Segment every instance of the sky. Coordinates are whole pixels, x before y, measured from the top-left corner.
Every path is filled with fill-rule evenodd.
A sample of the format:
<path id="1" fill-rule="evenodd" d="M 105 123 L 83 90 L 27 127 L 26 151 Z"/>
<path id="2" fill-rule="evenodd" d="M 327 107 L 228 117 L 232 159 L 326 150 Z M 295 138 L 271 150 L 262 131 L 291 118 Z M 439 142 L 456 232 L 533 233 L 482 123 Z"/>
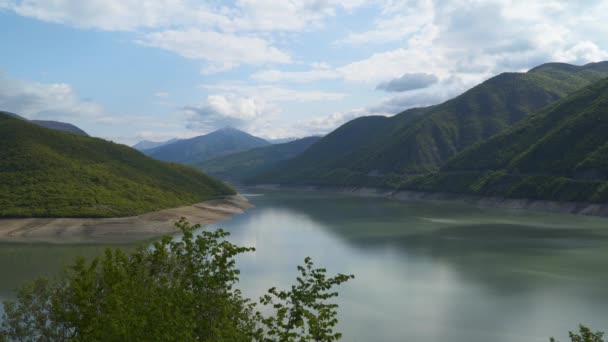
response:
<path id="1" fill-rule="evenodd" d="M 0 0 L 0 110 L 11 111 L 31 119 L 47 119 L 73 123 L 95 136 L 126 144 L 133 144 L 141 140 L 158 141 L 196 136 L 224 127 L 234 127 L 265 138 L 301 137 L 328 133 L 349 120 L 366 115 L 394 115 L 408 108 L 440 103 L 501 72 L 524 71 L 546 62 L 565 62 L 579 65 L 608 59 L 608 1 L 503 0 L 238 0 Z"/>

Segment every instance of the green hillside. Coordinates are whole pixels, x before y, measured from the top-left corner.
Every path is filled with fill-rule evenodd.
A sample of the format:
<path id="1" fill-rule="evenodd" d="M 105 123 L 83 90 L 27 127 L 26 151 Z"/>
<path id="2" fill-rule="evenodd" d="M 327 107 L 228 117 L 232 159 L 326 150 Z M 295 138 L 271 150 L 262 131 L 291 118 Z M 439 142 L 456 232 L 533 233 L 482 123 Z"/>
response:
<path id="1" fill-rule="evenodd" d="M 128 147 L 103 140 L 43 128 L 22 120 L 0 114 L 0 217 L 109 217 L 133 215 L 156 210 L 190 204 L 234 193 L 231 188 L 197 170 L 184 166 L 156 161 Z"/>
<path id="2" fill-rule="evenodd" d="M 86 132 L 78 127 L 72 124 L 55 121 L 49 120 L 28 120 L 14 113 L 9 112 L 0 110 L 0 115 L 6 115 L 15 118 L 27 121 L 39 126 L 51 129 L 68 132 L 81 135 L 88 136 Z"/>
<path id="3" fill-rule="evenodd" d="M 248 150 L 258 147 L 271 145 L 266 140 L 256 137 L 244 132 L 231 128 L 224 128 L 202 136 L 181 140 L 152 149 L 142 151 L 147 155 L 159 160 L 174 162 L 191 165 L 194 165 L 216 157 Z"/>
<path id="4" fill-rule="evenodd" d="M 608 76 L 608 61 L 580 66 L 556 63 L 544 64 L 525 73 L 504 73 L 488 80 L 453 99 L 432 107 L 411 109 L 392 117 L 363 117 L 347 123 L 330 134 L 299 156 L 254 179 L 258 183 L 314 184 L 323 185 L 379 185 L 396 176 L 421 174 L 435 171 L 448 159 L 464 149 L 497 133 L 519 121 L 528 115 L 579 89 Z"/>
<path id="5" fill-rule="evenodd" d="M 464 193 L 488 196 L 503 196 L 515 198 L 547 199 L 551 200 L 604 202 L 608 201 L 608 79 L 604 79 L 527 118 L 511 128 L 487 140 L 464 151 L 449 161 L 439 173 L 414 178 L 402 185 L 402 189 Z"/>
<path id="6" fill-rule="evenodd" d="M 265 171 L 278 164 L 279 162 L 290 159 L 300 154 L 316 142 L 320 140 L 320 137 L 308 137 L 289 142 L 261 147 L 246 151 L 219 157 L 212 159 L 195 166 L 207 173 L 220 179 L 240 181 L 246 180 Z"/>

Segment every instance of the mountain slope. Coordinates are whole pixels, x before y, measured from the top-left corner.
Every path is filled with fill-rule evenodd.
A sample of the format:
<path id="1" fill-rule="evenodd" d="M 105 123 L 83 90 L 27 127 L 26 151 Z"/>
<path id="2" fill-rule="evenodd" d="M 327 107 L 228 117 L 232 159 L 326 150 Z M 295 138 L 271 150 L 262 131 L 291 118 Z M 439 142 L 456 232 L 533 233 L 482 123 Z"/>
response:
<path id="1" fill-rule="evenodd" d="M 192 165 L 220 156 L 252 149 L 258 147 L 270 145 L 266 140 L 259 138 L 238 130 L 230 128 L 225 128 L 205 135 L 189 139 L 185 139 L 171 144 L 144 151 L 144 153 L 158 160 L 169 161 Z"/>
<path id="2" fill-rule="evenodd" d="M 533 112 L 583 87 L 608 76 L 608 61 L 580 66 L 557 63 L 544 64 L 525 73 L 504 73 L 488 80 L 453 99 L 431 107 L 411 109 L 392 117 L 363 117 L 347 123 L 330 134 L 301 155 L 258 177 L 254 181 L 260 183 L 273 183 L 335 185 L 348 185 L 373 184 L 394 175 L 419 174 L 437 170 L 445 161 L 464 149 L 489 137 L 512 125 Z"/>
<path id="3" fill-rule="evenodd" d="M 86 132 L 74 125 L 67 123 L 60 122 L 56 121 L 44 120 L 28 120 L 14 113 L 3 111 L 0 110 L 0 115 L 4 114 L 5 115 L 15 118 L 27 121 L 39 126 L 55 130 L 68 132 L 81 135 L 88 136 Z"/>
<path id="4" fill-rule="evenodd" d="M 308 137 L 289 142 L 256 148 L 251 150 L 241 152 L 215 158 L 196 165 L 196 167 L 207 173 L 220 179 L 242 181 L 250 178 L 269 169 L 282 161 L 290 159 L 300 154 L 316 142 L 320 140 L 320 137 Z"/>
<path id="5" fill-rule="evenodd" d="M 141 151 L 149 150 L 163 146 L 179 141 L 181 139 L 177 139 L 176 138 L 165 141 L 159 142 L 145 140 L 141 141 L 131 147 L 135 149 Z"/>
<path id="6" fill-rule="evenodd" d="M 150 211 L 190 204 L 234 193 L 231 188 L 197 170 L 184 166 L 156 161 L 128 147 L 103 140 L 43 128 L 0 113 L 0 217 L 109 217 L 134 215 Z"/>
<path id="7" fill-rule="evenodd" d="M 436 174 L 415 178 L 405 183 L 401 188 L 419 190 L 479 194 L 477 195 L 569 201 L 607 202 L 608 196 L 608 79 L 604 79 L 525 119 L 513 127 L 487 140 L 464 151 L 452 159 Z"/>
<path id="8" fill-rule="evenodd" d="M 83 130 L 74 125 L 67 123 L 60 122 L 47 120 L 30 120 L 30 122 L 36 125 L 43 127 L 60 131 L 70 132 L 71 133 L 85 136 L 89 135 Z"/>

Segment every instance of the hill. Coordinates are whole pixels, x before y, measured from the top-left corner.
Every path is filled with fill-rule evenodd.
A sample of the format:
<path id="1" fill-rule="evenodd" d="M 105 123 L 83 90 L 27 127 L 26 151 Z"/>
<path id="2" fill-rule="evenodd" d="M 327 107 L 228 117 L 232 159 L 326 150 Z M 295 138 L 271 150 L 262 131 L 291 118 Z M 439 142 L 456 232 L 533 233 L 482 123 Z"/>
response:
<path id="1" fill-rule="evenodd" d="M 156 210 L 190 204 L 234 193 L 231 188 L 197 170 L 184 166 L 156 161 L 126 146 L 98 139 L 48 129 L 0 113 L 0 217 L 105 217 L 128 216 Z"/>
<path id="2" fill-rule="evenodd" d="M 4 111 L 0 111 L 0 115 L 4 114 L 5 115 L 15 118 L 27 121 L 39 126 L 51 129 L 68 132 L 81 135 L 88 136 L 88 134 L 83 130 L 72 124 L 55 121 L 45 120 L 28 120 L 14 113 Z"/>
<path id="3" fill-rule="evenodd" d="M 141 141 L 131 147 L 135 148 L 134 149 L 141 151 L 150 150 L 159 147 L 174 143 L 175 142 L 179 141 L 181 139 L 177 139 L 175 138 L 166 141 L 158 142 L 146 140 Z"/>
<path id="4" fill-rule="evenodd" d="M 168 161 L 191 165 L 197 164 L 216 157 L 233 153 L 249 150 L 258 147 L 271 145 L 265 140 L 232 128 L 225 128 L 205 135 L 183 140 L 167 145 L 162 146 L 149 150 L 145 150 L 144 153 L 158 160 Z"/>
<path id="5" fill-rule="evenodd" d="M 244 181 L 269 169 L 281 162 L 292 158 L 298 155 L 322 138 L 319 137 L 308 137 L 284 143 L 261 147 L 212 159 L 196 165 L 196 167 L 211 175 L 225 180 Z"/>
<path id="6" fill-rule="evenodd" d="M 401 188 L 406 189 L 474 194 L 488 196 L 566 201 L 597 202 L 608 202 L 608 124 L 608 79 L 604 79 L 523 120 L 511 128 L 489 139 L 462 152 L 449 161 L 438 173 L 414 178 L 403 184 Z"/>
<path id="7" fill-rule="evenodd" d="M 258 183 L 310 184 L 325 185 L 384 185 L 391 178 L 437 171 L 444 162 L 466 148 L 484 140 L 519 121 L 528 115 L 590 84 L 608 76 L 608 61 L 580 66 L 558 63 L 544 64 L 525 73 L 504 73 L 490 79 L 449 101 L 430 107 L 410 109 L 392 117 L 362 117 L 349 122 L 328 135 L 301 155 L 254 179 Z"/>
<path id="8" fill-rule="evenodd" d="M 60 131 L 70 132 L 71 133 L 85 136 L 89 135 L 83 130 L 74 125 L 67 123 L 60 122 L 47 120 L 30 120 L 30 122 L 36 125 L 43 127 Z"/>

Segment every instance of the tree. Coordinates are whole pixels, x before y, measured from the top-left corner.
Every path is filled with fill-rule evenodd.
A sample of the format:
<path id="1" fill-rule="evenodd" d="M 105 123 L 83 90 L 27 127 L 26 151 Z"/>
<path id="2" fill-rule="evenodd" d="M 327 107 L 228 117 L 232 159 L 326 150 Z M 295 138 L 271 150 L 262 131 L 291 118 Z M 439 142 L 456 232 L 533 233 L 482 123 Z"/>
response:
<path id="1" fill-rule="evenodd" d="M 337 304 L 328 302 L 338 294 L 331 289 L 354 277 L 340 274 L 327 278 L 325 270 L 314 268 L 311 258 L 306 258 L 304 267 L 299 266 L 301 276 L 289 292 L 271 288 L 269 294 L 260 299 L 260 304 L 270 306 L 270 314 L 265 315 L 258 311 L 258 304 L 247 298 L 236 288 L 240 273 L 235 264 L 235 256 L 255 249 L 234 245 L 225 239 L 230 234 L 222 230 L 194 232 L 201 225 L 191 225 L 183 219 L 175 225 L 184 233 L 180 241 L 167 236 L 150 246 L 144 246 L 131 253 L 118 249 L 107 249 L 104 256 L 91 260 L 79 259 L 66 269 L 63 276 L 54 281 L 40 279 L 20 289 L 15 302 L 6 302 L 4 318 L 0 332 L 0 340 L 15 341 L 281 341 L 333 341 L 340 338 L 340 333 L 332 331 L 337 322 Z"/>
<path id="2" fill-rule="evenodd" d="M 600 332 L 592 332 L 591 329 L 583 325 L 579 325 L 579 334 L 574 333 L 569 331 L 569 336 L 572 342 L 608 342 L 603 340 L 604 333 Z M 557 342 L 553 337 L 549 340 L 552 342 Z"/>

